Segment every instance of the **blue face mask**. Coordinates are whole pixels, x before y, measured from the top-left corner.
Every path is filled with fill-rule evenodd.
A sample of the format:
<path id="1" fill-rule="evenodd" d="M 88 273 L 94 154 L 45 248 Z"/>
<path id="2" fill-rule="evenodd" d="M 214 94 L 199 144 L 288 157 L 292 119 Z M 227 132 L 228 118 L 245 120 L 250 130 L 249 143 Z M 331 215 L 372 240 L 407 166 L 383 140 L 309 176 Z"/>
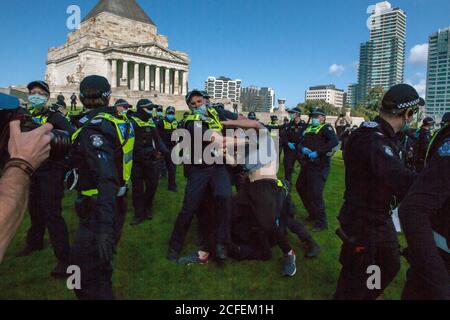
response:
<path id="1" fill-rule="evenodd" d="M 164 116 L 163 115 L 163 113 L 161 112 L 157 112 L 157 116 L 160 117 Z"/>
<path id="2" fill-rule="evenodd" d="M 318 119 L 312 119 L 311 124 L 313 127 L 316 127 L 320 125 L 320 120 Z"/>
<path id="3" fill-rule="evenodd" d="M 203 105 L 195 109 L 194 110 L 193 112 L 197 114 L 204 115 L 206 115 L 207 111 L 207 109 L 206 105 Z"/>
<path id="4" fill-rule="evenodd" d="M 39 109 L 44 107 L 47 101 L 47 97 L 40 95 L 36 94 L 34 95 L 30 95 L 28 98 L 28 100 L 33 108 Z"/>
<path id="5" fill-rule="evenodd" d="M 170 121 L 173 121 L 175 118 L 175 116 L 173 115 L 167 115 L 167 119 Z"/>

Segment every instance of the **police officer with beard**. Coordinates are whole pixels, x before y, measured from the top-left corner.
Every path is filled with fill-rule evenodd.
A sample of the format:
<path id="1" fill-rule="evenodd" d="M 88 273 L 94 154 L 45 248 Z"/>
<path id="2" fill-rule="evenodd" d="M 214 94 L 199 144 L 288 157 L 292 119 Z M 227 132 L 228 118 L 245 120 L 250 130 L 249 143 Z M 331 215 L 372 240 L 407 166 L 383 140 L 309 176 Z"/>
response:
<path id="1" fill-rule="evenodd" d="M 427 152 L 425 168 L 413 185 L 399 208 L 399 215 L 408 244 L 407 257 L 410 267 L 407 276 L 407 281 L 402 296 L 403 300 L 450 300 L 450 126 L 448 122 L 433 138 Z"/>
<path id="2" fill-rule="evenodd" d="M 152 209 L 154 197 L 158 187 L 160 173 L 161 163 L 163 156 L 169 153 L 161 138 L 151 117 L 153 104 L 150 100 L 146 99 L 138 100 L 137 107 L 137 112 L 128 117 L 134 129 L 135 133 L 134 161 L 132 173 L 132 188 L 133 204 L 135 211 L 135 215 L 131 225 L 139 225 L 147 218 L 152 219 Z"/>
<path id="3" fill-rule="evenodd" d="M 58 262 L 51 275 L 58 278 L 65 277 L 69 260 L 70 252 L 69 238 L 67 226 L 62 215 L 62 201 L 64 194 L 64 183 L 65 169 L 64 158 L 56 159 L 53 158 L 45 162 L 34 174 L 31 181 L 29 203 L 29 210 L 31 221 L 31 226 L 27 234 L 25 249 L 16 255 L 22 257 L 43 249 L 45 230 L 48 230 L 53 249 Z M 75 131 L 63 114 L 56 109 L 47 107 L 47 103 L 50 95 L 50 91 L 47 83 L 40 81 L 35 81 L 28 84 L 29 96 L 29 101 L 31 105 L 31 115 L 34 123 L 39 126 L 49 122 L 56 129 L 64 131 L 70 136 Z"/>
<path id="4" fill-rule="evenodd" d="M 130 178 L 133 162 L 134 131 L 131 125 L 124 116 L 118 115 L 116 109 L 108 107 L 111 93 L 111 86 L 103 76 L 87 76 L 80 84 L 80 99 L 87 111 L 86 115 L 88 119 L 84 126 L 73 135 L 74 150 L 72 154 L 74 166 L 78 170 L 79 180 L 77 185 L 78 197 L 75 204 L 75 208 L 80 221 L 75 241 L 72 248 L 72 264 L 78 266 L 81 270 L 81 289 L 74 290 L 79 299 L 86 300 L 107 300 L 114 299 L 112 287 L 112 263 L 116 246 L 120 238 L 122 226 L 125 218 L 126 206 L 127 185 Z"/>
<path id="5" fill-rule="evenodd" d="M 340 212 L 339 219 L 341 228 L 336 232 L 343 242 L 340 259 L 342 267 L 334 299 L 343 300 L 376 300 L 395 277 L 400 268 L 399 244 L 391 216 L 391 209 L 397 205 L 403 199 L 414 180 L 416 175 L 405 167 L 404 163 L 400 156 L 400 148 L 397 134 L 412 121 L 414 114 L 424 102 L 419 96 L 414 88 L 403 83 L 390 88 L 383 98 L 380 109 L 380 114 L 373 121 L 363 123 L 359 129 L 352 133 L 346 148 L 345 165 L 346 169 L 345 178 L 346 186 L 343 205 Z M 378 266 L 381 271 L 381 288 L 369 289 L 367 285 L 368 276 L 367 271 L 369 266 Z"/>

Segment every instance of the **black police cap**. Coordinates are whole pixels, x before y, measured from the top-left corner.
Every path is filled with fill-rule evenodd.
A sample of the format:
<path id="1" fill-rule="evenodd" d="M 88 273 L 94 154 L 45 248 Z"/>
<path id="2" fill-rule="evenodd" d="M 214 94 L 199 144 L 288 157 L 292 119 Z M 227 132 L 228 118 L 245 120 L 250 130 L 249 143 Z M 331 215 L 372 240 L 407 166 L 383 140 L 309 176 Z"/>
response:
<path id="1" fill-rule="evenodd" d="M 426 117 L 423 121 L 423 125 L 427 126 L 430 125 L 434 125 L 435 123 L 434 119 L 430 117 Z"/>
<path id="2" fill-rule="evenodd" d="M 399 84 L 392 87 L 387 91 L 382 100 L 381 106 L 381 110 L 393 113 L 399 113 L 410 108 L 415 108 L 426 105 L 424 99 L 419 96 L 415 88 L 410 85 L 406 84 Z"/>
<path id="3" fill-rule="evenodd" d="M 119 107 L 119 106 L 127 108 L 130 108 L 131 106 L 126 100 L 122 99 L 118 99 L 114 105 L 115 107 Z"/>
<path id="4" fill-rule="evenodd" d="M 48 84 L 44 81 L 39 80 L 31 82 L 27 85 L 27 88 L 30 92 L 33 88 L 37 87 L 41 88 L 43 90 L 49 95 L 50 95 L 50 90 Z"/>
<path id="5" fill-rule="evenodd" d="M 146 108 L 151 109 L 149 110 L 153 109 L 154 105 L 152 101 L 148 99 L 142 99 L 138 101 L 137 105 L 137 109 Z"/>
<path id="6" fill-rule="evenodd" d="M 321 115 L 322 116 L 326 116 L 326 114 L 323 109 L 317 108 L 315 108 L 311 110 L 310 115 L 311 116 L 317 116 Z"/>
<path id="7" fill-rule="evenodd" d="M 169 106 L 166 110 L 166 113 L 175 113 L 176 111 L 176 110 L 173 106 Z"/>
<path id="8" fill-rule="evenodd" d="M 84 99 L 85 98 L 92 99 L 105 98 L 110 97 L 112 93 L 111 91 L 111 87 L 107 79 L 101 76 L 95 75 L 91 75 L 93 76 L 88 76 L 83 79 L 80 84 L 80 97 Z"/>
<path id="9" fill-rule="evenodd" d="M 199 89 L 195 89 L 191 91 L 186 95 L 185 100 L 188 106 L 190 106 L 190 101 L 193 96 L 200 96 L 204 98 L 209 99 L 210 98 L 208 94 L 204 91 L 198 90 Z"/>

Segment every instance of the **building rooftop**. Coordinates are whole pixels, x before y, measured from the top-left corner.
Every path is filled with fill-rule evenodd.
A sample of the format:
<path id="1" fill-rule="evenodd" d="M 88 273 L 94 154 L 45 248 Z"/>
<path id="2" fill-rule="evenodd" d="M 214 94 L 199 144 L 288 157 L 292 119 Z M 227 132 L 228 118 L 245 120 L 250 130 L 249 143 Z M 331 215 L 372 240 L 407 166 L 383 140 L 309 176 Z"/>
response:
<path id="1" fill-rule="evenodd" d="M 89 13 L 84 19 L 83 22 L 98 15 L 104 12 L 108 12 L 121 17 L 127 18 L 131 20 L 137 21 L 149 24 L 156 26 L 155 24 L 136 1 L 137 0 L 100 0 L 97 4 Z"/>

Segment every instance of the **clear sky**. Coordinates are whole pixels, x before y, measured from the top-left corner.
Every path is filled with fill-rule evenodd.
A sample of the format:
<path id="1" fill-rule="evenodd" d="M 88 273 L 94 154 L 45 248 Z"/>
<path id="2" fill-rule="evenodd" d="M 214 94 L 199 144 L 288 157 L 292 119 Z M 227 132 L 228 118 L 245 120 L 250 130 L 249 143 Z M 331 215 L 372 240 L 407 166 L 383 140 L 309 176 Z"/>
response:
<path id="1" fill-rule="evenodd" d="M 168 36 L 170 49 L 188 52 L 192 61 L 190 76 L 190 88 L 201 87 L 208 76 L 225 76 L 242 79 L 244 85 L 270 86 L 276 91 L 277 97 L 286 97 L 288 107 L 304 101 L 304 91 L 311 85 L 334 84 L 345 90 L 348 84 L 356 81 L 356 66 L 358 59 L 360 43 L 368 40 L 369 32 L 366 26 L 366 8 L 378 1 L 358 0 L 324 0 L 318 1 L 284 0 L 137 0 L 158 27 L 158 33 Z M 31 80 L 44 77 L 46 54 L 49 47 L 63 45 L 70 30 L 66 29 L 67 7 L 72 4 L 80 5 L 84 17 L 98 0 L 26 0 L 12 1 L 2 0 L 0 37 L 2 41 L 0 48 L 0 86 L 24 84 Z M 450 26 L 450 0 L 391 0 L 392 5 L 403 9 L 407 15 L 407 59 L 405 80 L 415 85 L 423 94 L 425 85 L 426 67 L 426 44 L 431 33 Z"/>

